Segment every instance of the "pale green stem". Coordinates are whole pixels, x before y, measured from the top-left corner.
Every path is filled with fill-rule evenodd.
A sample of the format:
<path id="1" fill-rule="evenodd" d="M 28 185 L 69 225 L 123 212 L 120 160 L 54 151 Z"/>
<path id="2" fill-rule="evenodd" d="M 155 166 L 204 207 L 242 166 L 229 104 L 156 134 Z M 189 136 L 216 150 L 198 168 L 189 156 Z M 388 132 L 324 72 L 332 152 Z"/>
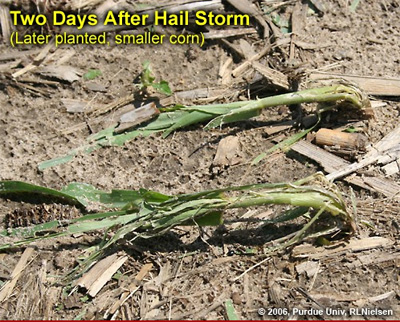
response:
<path id="1" fill-rule="evenodd" d="M 269 204 L 289 204 L 294 206 L 307 207 L 311 207 L 317 209 L 326 208 L 332 215 L 345 214 L 347 213 L 338 207 L 338 203 L 333 203 L 331 199 L 325 196 L 318 192 L 314 192 L 304 191 L 305 192 L 289 193 L 269 193 L 259 197 L 253 197 L 242 199 L 238 198 L 236 199 L 232 198 L 230 203 L 227 207 L 228 209 L 237 208 L 244 208 L 253 206 L 257 206 Z"/>
<path id="2" fill-rule="evenodd" d="M 297 92 L 268 97 L 255 101 L 251 101 L 247 104 L 239 108 L 235 108 L 227 114 L 221 115 L 215 118 L 207 124 L 206 128 L 210 128 L 220 126 L 225 123 L 235 122 L 239 120 L 241 113 L 246 113 L 280 105 L 289 105 L 305 103 L 323 102 L 346 101 L 359 108 L 363 108 L 366 103 L 365 97 L 363 95 L 356 87 L 339 84 L 331 86 L 310 89 Z"/>

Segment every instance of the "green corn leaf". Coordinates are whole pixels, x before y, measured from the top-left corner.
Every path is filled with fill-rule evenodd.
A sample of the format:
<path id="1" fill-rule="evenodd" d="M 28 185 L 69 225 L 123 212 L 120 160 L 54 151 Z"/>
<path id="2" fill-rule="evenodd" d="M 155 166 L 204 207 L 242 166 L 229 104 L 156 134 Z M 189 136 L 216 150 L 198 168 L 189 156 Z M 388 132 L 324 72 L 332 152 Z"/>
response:
<path id="1" fill-rule="evenodd" d="M 315 126 L 314 126 L 310 128 L 302 131 L 293 135 L 272 147 L 265 152 L 258 155 L 251 163 L 252 165 L 256 165 L 257 164 L 270 154 L 274 152 L 279 150 L 283 150 L 285 152 L 294 144 L 307 135 Z"/>
<path id="2" fill-rule="evenodd" d="M 142 191 L 112 190 L 112 192 L 110 193 L 98 190 L 91 185 L 83 183 L 72 183 L 62 189 L 61 191 L 67 194 L 76 198 L 83 204 L 87 206 L 90 203 L 98 203 L 105 207 L 110 208 L 122 208 L 135 200 L 142 200 L 144 195 L 148 191 Z"/>
<path id="3" fill-rule="evenodd" d="M 213 211 L 215 212 L 208 213 L 203 216 L 194 219 L 194 225 L 195 224 L 199 226 L 218 226 L 223 224 L 223 212 L 219 211 Z M 187 221 L 182 223 L 182 225 L 192 225 L 193 221 Z"/>
<path id="4" fill-rule="evenodd" d="M 45 169 L 57 166 L 62 164 L 67 163 L 72 160 L 75 156 L 76 154 L 75 150 L 71 150 L 70 153 L 64 156 L 59 157 L 45 161 L 39 163 L 38 168 L 41 171 L 45 170 Z"/>
<path id="5" fill-rule="evenodd" d="M 206 130 L 213 128 L 220 127 L 225 124 L 242 121 L 249 120 L 249 119 L 257 116 L 261 114 L 261 110 L 245 110 L 240 113 L 233 113 L 219 116 L 210 121 L 204 128 Z"/>
<path id="6" fill-rule="evenodd" d="M 48 222 L 29 227 L 10 228 L 6 230 L 0 231 L 0 236 L 5 236 L 22 237 L 26 238 L 35 236 L 36 234 L 40 232 L 40 233 L 58 228 L 60 225 L 59 221 L 50 221 L 52 222 Z"/>
<path id="7" fill-rule="evenodd" d="M 106 218 L 102 220 L 92 221 L 94 220 L 80 222 L 70 225 L 69 225 L 67 230 L 69 234 L 82 233 L 91 231 L 96 230 L 104 229 L 108 229 L 117 225 L 124 225 L 128 223 L 133 220 L 138 218 L 138 214 L 135 213 L 133 214 L 120 215 L 113 218 Z"/>
<path id="8" fill-rule="evenodd" d="M 228 320 L 240 320 L 240 319 L 237 314 L 234 308 L 233 303 L 231 299 L 229 299 L 225 301 L 225 308 Z"/>
<path id="9" fill-rule="evenodd" d="M 20 200 L 29 202 L 30 200 L 37 199 L 49 199 L 53 202 L 57 202 L 75 205 L 81 207 L 85 206 L 77 198 L 68 194 L 55 190 L 19 181 L 0 181 L 0 196 L 2 197 L 11 198 L 15 197 Z"/>
<path id="10" fill-rule="evenodd" d="M 194 111 L 185 115 L 184 115 L 179 119 L 171 126 L 166 130 L 164 131 L 163 136 L 165 138 L 171 134 L 174 131 L 181 128 L 194 124 L 200 123 L 204 121 L 206 121 L 213 117 L 212 114 L 207 113 L 198 111 Z"/>

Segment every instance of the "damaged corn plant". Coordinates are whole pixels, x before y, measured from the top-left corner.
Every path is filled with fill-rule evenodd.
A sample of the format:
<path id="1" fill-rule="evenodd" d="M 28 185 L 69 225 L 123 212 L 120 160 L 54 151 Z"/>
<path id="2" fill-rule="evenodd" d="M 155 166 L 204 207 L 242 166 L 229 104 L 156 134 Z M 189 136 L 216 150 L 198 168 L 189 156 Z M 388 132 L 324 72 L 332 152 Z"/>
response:
<path id="1" fill-rule="evenodd" d="M 351 233 L 355 228 L 353 219 L 337 187 L 326 179 L 323 174 L 319 173 L 293 183 L 268 184 L 268 183 L 229 187 L 221 189 L 203 191 L 195 193 L 172 196 L 144 189 L 136 190 L 113 190 L 109 192 L 101 191 L 88 184 L 73 183 L 58 191 L 18 181 L 0 181 L 0 196 L 25 200 L 33 197 L 37 200 L 44 200 L 73 205 L 82 210 L 83 216 L 70 219 L 56 220 L 27 227 L 8 228 L 0 232 L 2 242 L 0 250 L 26 245 L 40 240 L 99 230 L 104 232 L 104 238 L 93 253 L 76 269 L 75 273 L 81 273 L 102 256 L 103 252 L 119 241 L 133 241 L 138 238 L 149 238 L 162 235 L 174 227 L 181 225 L 215 226 L 224 224 L 224 211 L 231 209 L 258 207 L 274 204 L 291 206 L 289 210 L 263 221 L 271 225 L 288 223 L 299 218 L 303 219 L 299 229 L 286 238 L 282 238 L 271 247 L 266 248 L 264 252 L 269 253 L 286 248 L 306 238 L 335 234 L 340 232 Z M 94 205 L 102 211 L 93 213 L 88 212 Z"/>
<path id="2" fill-rule="evenodd" d="M 137 127 L 122 133 L 118 133 L 118 128 L 119 124 L 115 124 L 89 137 L 86 144 L 70 151 L 68 154 L 57 158 L 45 161 L 39 164 L 39 170 L 44 170 L 51 167 L 71 161 L 77 155 L 81 153 L 87 154 L 102 147 L 109 146 L 120 146 L 136 137 L 140 136 L 144 137 L 161 132 L 164 138 L 168 136 L 175 131 L 191 125 L 205 123 L 204 129 L 207 130 L 235 122 L 244 121 L 260 115 L 263 109 L 283 105 L 287 105 L 307 103 L 323 103 L 323 107 L 315 112 L 318 114 L 333 109 L 336 103 L 346 102 L 359 110 L 361 115 L 370 108 L 369 101 L 365 94 L 356 86 L 352 84 L 337 81 L 337 83 L 328 86 L 313 88 L 301 91 L 273 96 L 251 101 L 244 101 L 221 104 L 217 104 L 190 106 L 184 106 L 180 105 L 169 108 L 161 108 L 160 113 L 156 118 L 146 124 L 142 124 Z"/>

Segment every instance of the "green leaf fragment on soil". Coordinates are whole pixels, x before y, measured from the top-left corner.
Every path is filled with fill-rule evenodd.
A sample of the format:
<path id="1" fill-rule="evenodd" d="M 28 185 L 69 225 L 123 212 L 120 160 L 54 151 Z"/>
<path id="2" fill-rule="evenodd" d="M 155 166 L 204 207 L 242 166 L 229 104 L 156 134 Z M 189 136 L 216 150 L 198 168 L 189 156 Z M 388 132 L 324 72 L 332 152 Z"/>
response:
<path id="1" fill-rule="evenodd" d="M 350 6 L 350 10 L 351 12 L 355 12 L 361 0 L 353 0 Z"/>
<path id="2" fill-rule="evenodd" d="M 99 76 L 103 75 L 101 74 L 103 73 L 99 70 L 95 69 L 92 69 L 90 70 L 82 76 L 86 80 L 93 80 Z"/>
<path id="3" fill-rule="evenodd" d="M 349 127 L 344 130 L 343 131 L 343 132 L 350 133 L 355 133 L 359 132 L 359 129 L 356 128 L 352 126 Z"/>
<path id="4" fill-rule="evenodd" d="M 250 165 L 256 165 L 270 154 L 278 150 L 281 150 L 285 152 L 294 144 L 309 133 L 315 126 L 314 126 L 310 128 L 302 131 L 293 135 L 272 147 L 265 152 L 260 154 L 255 158 L 253 160 Z"/>
<path id="5" fill-rule="evenodd" d="M 236 312 L 234 307 L 233 302 L 231 299 L 229 299 L 225 301 L 225 307 L 228 320 L 240 320 Z"/>

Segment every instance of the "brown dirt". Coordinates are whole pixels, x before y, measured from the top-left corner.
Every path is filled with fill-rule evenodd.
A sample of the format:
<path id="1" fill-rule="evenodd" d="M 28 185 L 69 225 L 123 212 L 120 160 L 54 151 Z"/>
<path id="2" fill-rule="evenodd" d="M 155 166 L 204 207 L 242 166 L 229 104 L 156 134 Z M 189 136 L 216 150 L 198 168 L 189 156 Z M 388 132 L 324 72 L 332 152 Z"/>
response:
<path id="1" fill-rule="evenodd" d="M 382 196 L 354 188 L 358 205 L 358 230 L 353 240 L 374 236 L 387 237 L 392 245 L 359 252 L 346 252 L 315 260 L 294 257 L 291 250 L 273 256 L 237 280 L 239 275 L 264 259 L 263 255 L 247 256 L 239 253 L 248 247 L 261 251 L 268 229 L 250 229 L 244 224 L 233 230 L 230 226 L 206 229 L 202 232 L 195 228 L 178 228 L 160 237 L 131 244 L 119 244 L 113 251 L 124 251 L 130 256 L 121 269 L 122 279 L 112 279 L 94 299 L 85 298 L 83 289 L 68 296 L 70 290 L 59 284 L 57 279 L 76 265 L 75 259 L 84 254 L 84 249 L 100 241 L 102 232 L 36 243 L 34 257 L 17 282 L 13 295 L 0 306 L 0 319 L 72 319 L 78 317 L 86 319 L 101 319 L 145 263 L 153 263 L 153 268 L 138 291 L 124 305 L 116 319 L 226 319 L 225 300 L 232 299 L 237 313 L 241 319 L 259 319 L 258 308 L 317 309 L 322 307 L 339 309 L 362 308 L 394 309 L 393 316 L 374 316 L 379 319 L 400 319 L 399 298 L 399 204 Z M 256 121 L 252 120 L 206 132 L 198 125 L 177 132 L 165 139 L 158 135 L 133 140 L 120 147 L 107 147 L 86 155 L 79 155 L 72 162 L 41 172 L 36 169 L 39 162 L 62 155 L 84 143 L 89 133 L 87 128 L 64 135 L 59 132 L 86 120 L 83 115 L 66 113 L 60 98 L 71 98 L 108 103 L 137 90 L 133 81 L 141 73 L 143 60 L 150 60 L 155 75 L 168 81 L 173 91 L 210 87 L 220 84 L 219 65 L 232 55 L 219 41 L 211 41 L 203 48 L 193 45 L 171 46 L 115 46 L 109 47 L 77 46 L 75 57 L 67 63 L 82 70 L 99 69 L 103 74 L 94 81 L 107 87 L 106 93 L 96 93 L 87 88 L 88 81 L 81 80 L 53 88 L 50 98 L 39 97 L 7 86 L 0 93 L 0 132 L 3 142 L 0 152 L 0 179 L 25 181 L 58 189 L 73 181 L 89 183 L 102 190 L 147 188 L 169 194 L 186 193 L 238 184 L 292 181 L 314 173 L 320 168 L 312 162 L 293 154 L 275 154 L 254 168 L 247 162 L 272 146 L 274 137 L 266 137 L 265 128 L 266 121 L 291 119 L 290 113 L 277 108 L 265 113 Z M 326 1 L 327 9 L 325 15 L 308 14 L 298 36 L 302 41 L 316 45 L 316 49 L 297 49 L 296 60 L 307 68 L 320 68 L 336 62 L 333 72 L 374 76 L 398 77 L 400 56 L 400 4 L 396 1 L 362 1 L 355 13 L 349 11 L 349 0 Z M 375 109 L 376 120 L 363 121 L 365 132 L 372 143 L 398 125 L 399 102 L 387 100 L 387 106 Z M 240 145 L 239 164 L 216 169 L 212 164 L 219 141 L 228 135 L 238 136 Z M 23 248 L 0 254 L 0 284 L 5 282 L 21 256 Z M 271 61 L 278 70 L 287 71 L 288 46 L 284 45 L 270 53 L 263 62 Z M 298 272 L 298 265 L 307 261 L 318 266 L 318 274 L 311 276 Z M 20 206 L 14 202 L 0 199 L 0 219 Z M 263 46 L 258 35 L 243 37 L 259 51 Z M 313 319 L 317 318 L 336 319 L 344 316 L 317 316 L 306 314 L 300 318 Z M 282 319 L 290 316 L 273 312 L 263 318 Z M 15 49 L 1 45 L 0 55 L 14 53 Z M 371 319 L 373 315 L 346 316 L 351 319 Z M 283 7 L 281 15 L 290 14 L 294 6 Z M 345 195 L 349 195 L 349 186 L 339 183 Z M 392 291 L 382 300 L 370 299 Z M 232 212 L 233 217 L 244 213 Z M 235 67 L 240 63 L 235 57 Z"/>

